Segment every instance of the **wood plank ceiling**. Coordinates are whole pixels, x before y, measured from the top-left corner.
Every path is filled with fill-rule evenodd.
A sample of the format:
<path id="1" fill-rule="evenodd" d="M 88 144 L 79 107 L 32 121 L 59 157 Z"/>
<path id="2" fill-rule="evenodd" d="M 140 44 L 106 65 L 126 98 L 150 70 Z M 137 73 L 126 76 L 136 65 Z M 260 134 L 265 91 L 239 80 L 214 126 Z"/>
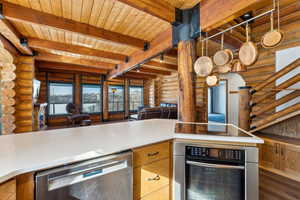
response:
<path id="1" fill-rule="evenodd" d="M 193 7 L 202 0 L 143 0 L 142 3 L 136 0 L 4 0 L 3 12 L 6 19 L 0 19 L 0 32 L 8 39 L 4 34 L 9 24 L 18 32 L 10 41 L 24 54 L 31 54 L 30 49 L 20 46 L 15 38 L 19 37 L 23 37 L 27 38 L 29 47 L 40 54 L 35 58 L 38 60 L 53 62 L 60 62 L 66 64 L 74 64 L 108 70 L 114 69 L 116 64 L 124 63 L 126 56 L 133 55 L 142 48 L 145 42 L 150 42 L 165 32 L 170 31 L 171 25 L 170 21 L 174 18 L 172 11 L 176 8 L 184 9 Z M 144 64 L 140 73 L 151 74 L 155 73 L 160 74 L 167 74 L 168 72 L 177 70 L 177 51 L 164 55 L 164 60 L 161 62 L 159 58 L 154 58 L 149 62 Z M 244 29 L 240 28 L 231 33 L 232 37 L 225 37 L 225 43 L 228 43 L 231 47 L 235 48 L 245 41 Z M 159 14 L 159 6 L 169 12 L 167 18 Z M 218 50 L 219 45 L 214 42 L 210 42 L 210 49 Z M 227 24 L 214 31 L 218 31 L 226 28 Z M 198 56 L 202 51 L 198 49 Z M 165 8 L 167 4 L 169 8 Z M 214 52 L 207 52 L 211 54 Z"/>
<path id="2" fill-rule="evenodd" d="M 124 35 L 145 41 L 150 41 L 155 38 L 158 34 L 170 28 L 171 24 L 166 21 L 130 6 L 118 0 L 5 0 L 7 2 L 38 11 L 78 22 Z M 96 50 L 109 52 L 115 54 L 120 54 L 126 56 L 130 55 L 137 50 L 137 47 L 132 46 L 105 40 L 101 40 L 74 32 L 64 30 L 41 24 L 24 21 L 16 20 L 8 18 L 11 24 L 23 37 L 74 45 Z M 82 55 L 67 51 L 63 51 L 58 49 L 30 47 L 42 54 L 48 53 L 63 56 L 90 60 L 100 62 L 105 62 L 113 64 L 121 63 L 116 59 L 110 59 L 103 57 L 86 55 Z M 149 68 L 167 71 L 176 70 L 177 60 L 175 55 L 171 56 L 165 56 L 164 63 L 159 63 L 159 59 L 154 59 L 149 63 L 144 64 Z M 200 1 L 191 0 L 185 1 L 180 0 L 172 1 L 166 0 L 167 3 L 173 2 L 170 4 L 179 7 L 190 6 Z M 144 72 L 147 73 L 145 69 Z"/>

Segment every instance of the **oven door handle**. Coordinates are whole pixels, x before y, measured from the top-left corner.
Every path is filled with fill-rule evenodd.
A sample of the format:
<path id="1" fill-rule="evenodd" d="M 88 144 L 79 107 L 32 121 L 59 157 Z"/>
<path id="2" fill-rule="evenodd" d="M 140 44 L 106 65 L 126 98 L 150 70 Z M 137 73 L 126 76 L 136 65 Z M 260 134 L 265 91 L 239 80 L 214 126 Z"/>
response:
<path id="1" fill-rule="evenodd" d="M 202 167 L 215 168 L 230 169 L 236 169 L 243 170 L 246 168 L 243 166 L 239 166 L 229 165 L 217 164 L 213 164 L 200 162 L 190 161 L 186 161 L 186 164 L 196 166 Z"/>

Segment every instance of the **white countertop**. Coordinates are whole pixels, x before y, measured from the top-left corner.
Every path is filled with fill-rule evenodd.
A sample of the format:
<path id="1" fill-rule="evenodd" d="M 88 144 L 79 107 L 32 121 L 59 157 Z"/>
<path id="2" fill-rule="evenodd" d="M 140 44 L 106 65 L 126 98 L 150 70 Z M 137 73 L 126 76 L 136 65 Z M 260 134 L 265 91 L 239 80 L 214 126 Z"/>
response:
<path id="1" fill-rule="evenodd" d="M 93 158 L 110 154 L 154 143 L 176 138 L 221 141 L 252 143 L 263 143 L 263 140 L 254 136 L 246 137 L 235 137 L 217 136 L 203 135 L 181 134 L 175 134 L 174 131 L 176 120 L 153 119 L 155 120 L 148 120 L 117 123 L 102 125 L 62 129 L 35 132 L 15 135 L 8 135 L 0 136 L 0 183 L 18 175 L 34 171 L 40 170 Z"/>

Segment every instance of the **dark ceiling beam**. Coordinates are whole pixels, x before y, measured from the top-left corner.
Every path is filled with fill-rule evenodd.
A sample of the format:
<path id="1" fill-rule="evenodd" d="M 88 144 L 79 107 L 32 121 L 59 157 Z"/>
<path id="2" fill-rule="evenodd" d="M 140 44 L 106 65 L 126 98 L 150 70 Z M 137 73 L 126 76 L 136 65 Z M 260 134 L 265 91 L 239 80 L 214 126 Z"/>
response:
<path id="1" fill-rule="evenodd" d="M 29 8 L 6 2 L 2 2 L 2 15 L 6 18 L 10 20 L 25 23 L 31 23 L 55 28 L 76 33 L 101 40 L 109 41 L 114 43 L 126 45 L 139 48 L 143 48 L 146 41 L 140 39 L 114 32 L 90 25 L 72 20 L 60 17 L 50 14 L 42 12 Z"/>
<path id="2" fill-rule="evenodd" d="M 175 7 L 172 6 L 168 3 L 164 1 L 160 0 L 117 0 L 121 2 L 122 2 L 139 10 L 147 13 L 151 15 L 159 18 L 170 23 L 173 23 L 175 20 Z"/>
<path id="3" fill-rule="evenodd" d="M 96 60 L 92 60 L 88 59 L 80 58 L 69 56 L 59 55 L 43 52 L 39 52 L 38 55 L 35 56 L 35 60 L 41 61 L 45 61 L 59 63 L 71 64 L 85 66 L 92 67 L 100 69 L 110 70 L 115 67 L 115 65 L 110 63 L 102 62 Z"/>
<path id="4" fill-rule="evenodd" d="M 36 66 L 41 69 L 59 70 L 64 71 L 68 71 L 75 72 L 73 71 L 79 72 L 83 72 L 101 74 L 107 74 L 108 71 L 103 69 L 101 69 L 85 66 L 76 65 L 72 64 L 68 64 L 51 62 L 44 62 L 38 61 L 40 62 L 37 62 Z"/>
<path id="5" fill-rule="evenodd" d="M 16 47 L 22 54 L 27 55 L 31 55 L 33 54 L 31 49 L 27 46 L 21 43 L 22 35 L 12 26 L 8 20 L 4 19 L 0 19 L 0 33 Z"/>

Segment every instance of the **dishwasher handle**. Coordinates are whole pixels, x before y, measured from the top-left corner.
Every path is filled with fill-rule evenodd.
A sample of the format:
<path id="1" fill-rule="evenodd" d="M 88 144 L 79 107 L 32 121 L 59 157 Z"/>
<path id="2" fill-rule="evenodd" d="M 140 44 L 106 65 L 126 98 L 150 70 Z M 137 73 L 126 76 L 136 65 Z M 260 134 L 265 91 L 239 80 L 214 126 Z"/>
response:
<path id="1" fill-rule="evenodd" d="M 128 167 L 128 160 L 123 160 L 119 161 L 114 161 L 90 168 L 84 169 L 66 174 L 58 177 L 52 178 L 48 178 L 48 191 L 50 191 L 68 186 L 98 177 L 111 173 L 124 169 Z"/>

